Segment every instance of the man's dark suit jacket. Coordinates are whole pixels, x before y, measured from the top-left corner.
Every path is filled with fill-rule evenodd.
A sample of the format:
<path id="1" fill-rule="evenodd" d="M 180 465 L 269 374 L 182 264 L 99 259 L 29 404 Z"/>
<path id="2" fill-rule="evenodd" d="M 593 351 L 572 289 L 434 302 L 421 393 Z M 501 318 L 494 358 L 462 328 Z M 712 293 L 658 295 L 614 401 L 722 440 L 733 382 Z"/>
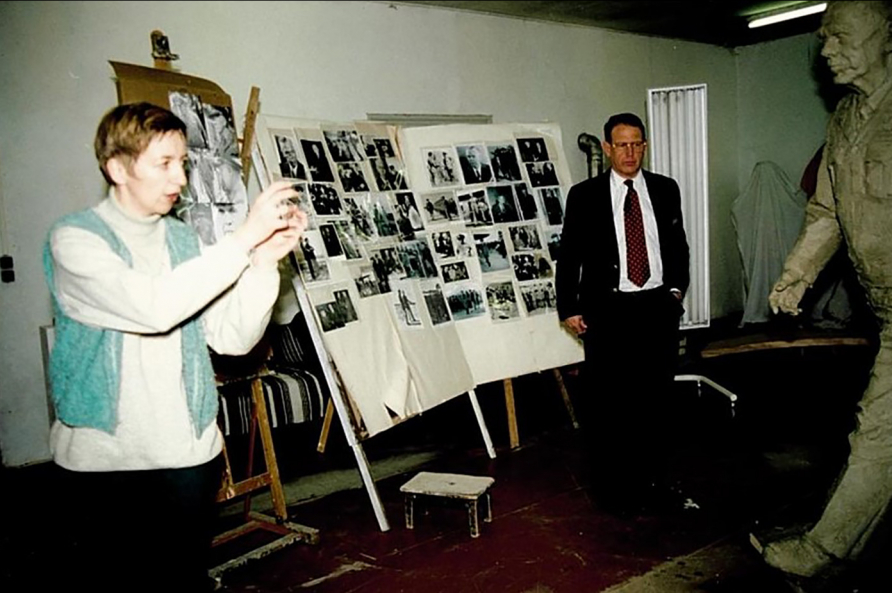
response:
<path id="1" fill-rule="evenodd" d="M 620 266 L 610 189 L 610 170 L 595 178 L 589 179 L 573 186 L 568 194 L 555 280 L 558 312 L 560 320 L 580 314 L 591 320 L 593 315 L 609 315 L 609 302 L 618 292 Z M 677 183 L 671 178 L 643 171 L 659 234 L 664 287 L 679 289 L 684 295 L 689 285 L 689 252 L 682 221 L 680 192 Z"/>

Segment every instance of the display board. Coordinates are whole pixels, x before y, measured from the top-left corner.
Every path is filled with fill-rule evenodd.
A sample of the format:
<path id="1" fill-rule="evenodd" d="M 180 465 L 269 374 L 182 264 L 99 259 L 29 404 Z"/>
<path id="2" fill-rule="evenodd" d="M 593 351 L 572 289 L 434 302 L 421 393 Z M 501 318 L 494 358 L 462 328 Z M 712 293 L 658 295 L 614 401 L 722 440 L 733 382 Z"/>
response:
<path id="1" fill-rule="evenodd" d="M 553 279 L 569 173 L 561 148 L 560 128 L 555 125 L 457 125 L 402 129 L 368 122 L 341 123 L 262 115 L 257 120 L 257 140 L 267 180 L 290 179 L 299 193 L 299 205 L 309 214 L 310 224 L 295 258 L 326 348 L 360 417 L 362 435 L 371 436 L 481 384 L 582 361 L 583 353 L 580 343 L 561 328 L 556 316 Z"/>
<path id="2" fill-rule="evenodd" d="M 231 97 L 216 84 L 208 80 L 180 73 L 115 62 L 110 62 L 115 71 L 120 104 L 143 101 L 167 107 L 185 122 L 187 130 L 188 183 L 176 205 L 175 214 L 194 228 L 205 245 L 212 245 L 221 237 L 234 231 L 247 216 L 248 202 L 246 187 L 242 179 L 242 171 Z"/>

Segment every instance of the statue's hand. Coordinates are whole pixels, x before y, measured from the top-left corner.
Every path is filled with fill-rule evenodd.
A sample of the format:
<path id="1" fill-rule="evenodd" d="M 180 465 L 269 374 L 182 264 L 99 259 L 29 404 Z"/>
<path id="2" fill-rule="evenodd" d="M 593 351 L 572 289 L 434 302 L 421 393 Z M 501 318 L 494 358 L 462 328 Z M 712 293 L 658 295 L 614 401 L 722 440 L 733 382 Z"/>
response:
<path id="1" fill-rule="evenodd" d="M 800 278 L 793 277 L 789 272 L 784 272 L 780 278 L 775 284 L 768 298 L 770 307 L 773 313 L 776 315 L 779 311 L 790 314 L 795 316 L 801 312 L 798 306 L 805 292 L 809 287 L 809 283 Z"/>

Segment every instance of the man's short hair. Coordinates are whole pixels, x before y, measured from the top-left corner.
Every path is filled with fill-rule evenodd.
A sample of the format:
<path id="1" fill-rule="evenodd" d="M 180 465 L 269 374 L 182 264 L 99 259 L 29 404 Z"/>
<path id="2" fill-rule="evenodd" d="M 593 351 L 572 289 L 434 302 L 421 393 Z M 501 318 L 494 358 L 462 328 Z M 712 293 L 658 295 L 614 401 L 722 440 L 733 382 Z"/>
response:
<path id="1" fill-rule="evenodd" d="M 94 142 L 95 154 L 101 171 L 109 185 L 115 185 L 107 170 L 107 164 L 110 159 L 120 156 L 127 163 L 137 159 L 145 150 L 152 140 L 171 132 L 179 132 L 186 138 L 186 124 L 168 109 L 145 102 L 119 105 L 105 114 L 99 124 Z"/>
<path id="2" fill-rule="evenodd" d="M 605 124 L 604 129 L 604 138 L 607 143 L 612 143 L 612 132 L 615 127 L 619 125 L 626 125 L 632 127 L 637 127 L 641 132 L 642 140 L 646 140 L 646 132 L 645 127 L 641 119 L 636 115 L 632 113 L 622 113 L 611 116 Z"/>

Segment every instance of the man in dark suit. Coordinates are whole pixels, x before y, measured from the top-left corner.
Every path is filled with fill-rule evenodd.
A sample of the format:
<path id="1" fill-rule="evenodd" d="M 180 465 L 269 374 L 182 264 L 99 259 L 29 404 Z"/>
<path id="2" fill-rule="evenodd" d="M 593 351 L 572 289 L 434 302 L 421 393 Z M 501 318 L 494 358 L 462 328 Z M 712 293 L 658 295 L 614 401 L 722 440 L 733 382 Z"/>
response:
<path id="1" fill-rule="evenodd" d="M 679 343 L 679 320 L 683 312 L 682 300 L 689 284 L 689 251 L 682 222 L 679 187 L 674 180 L 641 169 L 647 142 L 643 123 L 635 114 L 625 113 L 612 116 L 605 125 L 603 148 L 611 160 L 612 170 L 573 186 L 568 194 L 556 278 L 558 316 L 570 331 L 584 340 L 586 389 L 577 402 L 585 445 L 591 458 L 592 484 L 597 501 L 609 510 L 634 511 L 667 501 L 672 494 L 663 481 L 663 454 L 671 444 L 667 420 Z"/>
<path id="2" fill-rule="evenodd" d="M 492 180 L 492 170 L 490 164 L 482 158 L 480 146 L 469 146 L 460 157 L 460 162 L 465 181 L 465 185 L 470 185 L 487 182 Z"/>

